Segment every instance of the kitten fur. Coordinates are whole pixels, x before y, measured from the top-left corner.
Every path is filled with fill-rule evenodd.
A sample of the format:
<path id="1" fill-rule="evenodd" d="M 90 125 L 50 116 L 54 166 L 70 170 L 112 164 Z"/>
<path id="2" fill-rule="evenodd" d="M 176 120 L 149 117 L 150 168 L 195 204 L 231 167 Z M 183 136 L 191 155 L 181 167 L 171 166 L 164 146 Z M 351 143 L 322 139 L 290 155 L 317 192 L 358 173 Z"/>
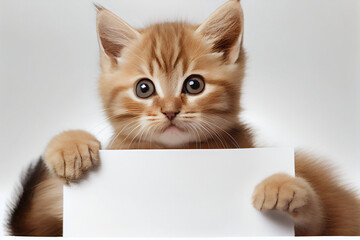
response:
<path id="1" fill-rule="evenodd" d="M 200 25 L 196 26 L 183 22 L 167 22 L 153 25 L 137 30 L 109 11 L 97 5 L 97 28 L 100 51 L 101 72 L 99 80 L 99 89 L 105 111 L 115 132 L 107 149 L 230 148 L 255 148 L 250 131 L 238 118 L 240 111 L 241 86 L 245 71 L 246 55 L 242 45 L 244 24 L 242 11 L 239 1 L 229 0 Z M 341 185 L 330 167 L 312 157 L 296 153 L 296 178 L 283 174 L 274 174 L 263 181 L 255 188 L 253 196 L 253 206 L 260 211 L 277 210 L 286 212 L 294 218 L 296 235 L 360 235 L 360 202 L 355 193 L 348 188 Z M 62 236 L 62 185 L 82 179 L 90 169 L 99 164 L 98 151 L 101 147 L 99 141 L 89 133 L 79 130 L 62 132 L 52 139 L 45 150 L 43 157 L 36 166 L 31 168 L 23 185 L 23 192 L 10 215 L 8 227 L 11 235 L 44 236 Z M 137 97 L 137 83 L 142 79 L 151 80 L 155 90 L 151 96 L 144 98 Z M 189 77 L 204 82 L 205 88 L 197 94 L 189 94 L 186 83 Z"/>

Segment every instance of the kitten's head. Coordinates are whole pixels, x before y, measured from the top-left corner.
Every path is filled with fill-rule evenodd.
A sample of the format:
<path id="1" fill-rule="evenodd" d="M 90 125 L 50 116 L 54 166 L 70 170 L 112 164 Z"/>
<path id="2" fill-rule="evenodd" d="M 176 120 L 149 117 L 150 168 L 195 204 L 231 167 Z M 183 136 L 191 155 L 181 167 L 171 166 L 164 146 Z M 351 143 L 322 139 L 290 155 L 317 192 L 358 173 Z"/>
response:
<path id="1" fill-rule="evenodd" d="M 240 87 L 244 72 L 245 56 L 242 49 L 243 17 L 239 1 L 229 0 L 209 17 L 205 22 L 198 26 L 180 22 L 155 24 L 140 30 L 135 29 L 108 10 L 99 7 L 97 17 L 97 29 L 101 52 L 101 64 L 100 91 L 106 112 L 117 134 L 124 136 L 130 141 L 136 142 L 143 141 L 155 142 L 166 147 L 179 147 L 194 142 L 215 140 L 237 124 L 239 111 Z"/>

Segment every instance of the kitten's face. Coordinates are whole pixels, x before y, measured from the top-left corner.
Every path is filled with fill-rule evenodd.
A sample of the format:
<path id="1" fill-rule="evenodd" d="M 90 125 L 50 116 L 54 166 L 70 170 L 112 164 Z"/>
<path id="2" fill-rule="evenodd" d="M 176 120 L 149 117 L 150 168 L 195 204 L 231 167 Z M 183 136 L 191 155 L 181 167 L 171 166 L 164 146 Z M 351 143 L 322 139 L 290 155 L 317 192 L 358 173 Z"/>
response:
<path id="1" fill-rule="evenodd" d="M 125 136 L 127 141 L 135 145 L 141 141 L 153 142 L 168 147 L 181 147 L 193 142 L 219 141 L 220 137 L 236 124 L 239 111 L 239 93 L 241 80 L 243 76 L 243 55 L 238 62 L 239 50 L 238 41 L 239 33 L 236 34 L 235 43 L 230 44 L 224 49 L 215 49 L 214 44 L 215 40 L 205 37 L 206 25 L 203 31 L 198 27 L 183 23 L 164 23 L 151 26 L 139 31 L 133 29 L 126 25 L 127 29 L 123 30 L 124 26 L 117 26 L 124 31 L 109 43 L 109 32 L 98 30 L 104 53 L 102 57 L 102 73 L 100 81 L 100 89 L 106 111 L 115 130 L 115 134 Z M 120 38 L 125 38 L 124 41 L 116 41 Z M 110 25 L 107 20 L 104 24 Z M 231 27 L 225 28 L 234 31 Z M 229 44 L 223 41 L 222 45 Z"/>

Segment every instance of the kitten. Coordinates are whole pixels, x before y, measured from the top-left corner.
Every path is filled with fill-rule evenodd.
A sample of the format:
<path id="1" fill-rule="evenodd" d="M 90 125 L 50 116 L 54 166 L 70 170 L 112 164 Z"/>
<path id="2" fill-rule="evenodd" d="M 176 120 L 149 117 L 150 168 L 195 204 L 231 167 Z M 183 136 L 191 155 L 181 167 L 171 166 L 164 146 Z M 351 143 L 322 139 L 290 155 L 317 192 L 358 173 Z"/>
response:
<path id="1" fill-rule="evenodd" d="M 181 22 L 155 24 L 138 31 L 104 8 L 98 6 L 97 21 L 97 29 L 100 48 L 101 68 L 99 87 L 105 111 L 115 131 L 114 135 L 107 149 L 139 149 L 196 148 L 249 148 L 254 147 L 251 134 L 247 127 L 237 119 L 240 112 L 241 85 L 244 75 L 246 56 L 242 44 L 244 27 L 242 10 L 238 0 L 229 0 L 200 25 L 196 26 Z M 296 227 L 296 235 L 360 235 L 360 203 L 353 192 L 339 184 L 329 167 L 306 156 L 296 154 L 296 178 L 283 174 L 276 174 L 266 179 L 256 187 L 253 197 L 253 206 L 261 211 L 273 209 L 286 212 L 293 217 Z M 30 169 L 24 183 L 23 193 L 15 207 L 9 220 L 9 228 L 12 235 L 53 236 L 62 236 L 62 185 L 80 179 L 91 169 L 99 164 L 98 152 L 101 147 L 99 141 L 89 133 L 79 130 L 63 132 L 51 140 L 38 164 Z"/>

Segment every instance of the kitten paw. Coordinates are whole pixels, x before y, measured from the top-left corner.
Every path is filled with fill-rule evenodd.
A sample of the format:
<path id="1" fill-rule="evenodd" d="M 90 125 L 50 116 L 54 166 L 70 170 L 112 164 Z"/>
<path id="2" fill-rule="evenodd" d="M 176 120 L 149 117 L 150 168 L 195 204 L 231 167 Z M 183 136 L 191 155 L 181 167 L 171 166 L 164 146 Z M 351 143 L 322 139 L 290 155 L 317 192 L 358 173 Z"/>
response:
<path id="1" fill-rule="evenodd" d="M 54 137 L 50 142 L 46 148 L 43 158 L 49 169 L 59 177 L 66 179 L 66 181 L 72 181 L 80 179 L 88 170 L 95 166 L 99 165 L 100 161 L 99 156 L 99 151 L 101 148 L 100 142 L 93 136 L 85 131 L 77 130 L 64 132 Z"/>
<path id="2" fill-rule="evenodd" d="M 307 211 L 307 207 L 312 203 L 314 198 L 316 198 L 316 195 L 311 186 L 304 179 L 300 178 L 292 177 L 288 175 L 284 174 L 275 174 L 264 180 L 258 185 L 257 185 L 253 194 L 253 205 L 256 209 L 261 210 L 278 210 L 286 212 L 294 217 L 296 217 L 300 214 Z"/>

